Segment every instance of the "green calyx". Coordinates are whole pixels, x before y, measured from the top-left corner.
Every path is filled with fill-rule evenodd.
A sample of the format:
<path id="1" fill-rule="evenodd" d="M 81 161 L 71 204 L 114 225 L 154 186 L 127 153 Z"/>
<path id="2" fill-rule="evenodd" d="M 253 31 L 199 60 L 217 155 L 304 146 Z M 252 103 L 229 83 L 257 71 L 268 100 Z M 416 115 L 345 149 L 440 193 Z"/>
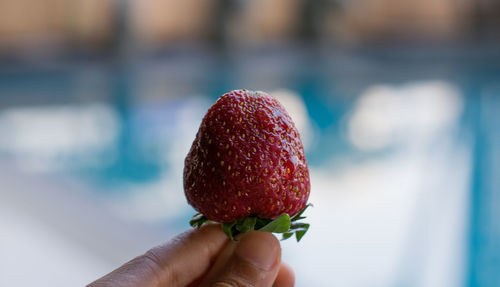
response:
<path id="1" fill-rule="evenodd" d="M 307 208 L 313 204 L 307 204 L 299 213 L 292 217 L 285 213 L 273 220 L 261 218 L 257 216 L 250 216 L 231 222 L 221 224 L 223 232 L 233 241 L 238 241 L 234 238 L 239 234 L 241 234 L 253 230 L 263 231 L 282 234 L 282 240 L 285 240 L 295 235 L 297 242 L 300 241 L 307 231 L 310 225 L 309 223 L 296 222 L 306 218 L 302 215 Z M 211 221 L 201 214 L 197 212 L 190 221 L 190 225 L 199 229 L 202 225 Z"/>

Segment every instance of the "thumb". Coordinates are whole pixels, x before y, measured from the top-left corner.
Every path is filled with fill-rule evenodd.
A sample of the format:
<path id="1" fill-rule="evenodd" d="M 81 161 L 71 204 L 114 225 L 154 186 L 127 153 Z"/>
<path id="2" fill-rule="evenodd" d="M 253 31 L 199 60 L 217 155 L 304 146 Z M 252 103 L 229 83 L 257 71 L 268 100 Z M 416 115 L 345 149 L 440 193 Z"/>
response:
<path id="1" fill-rule="evenodd" d="M 213 287 L 218 286 L 222 287 L 239 286 L 245 287 L 258 286 L 272 286 L 277 276 L 280 267 L 281 259 L 281 248 L 277 239 L 270 233 L 266 232 L 250 231 L 240 238 L 240 242 L 232 242 L 227 245 L 218 258 L 213 267 L 206 276 L 202 286 L 209 286 Z"/>

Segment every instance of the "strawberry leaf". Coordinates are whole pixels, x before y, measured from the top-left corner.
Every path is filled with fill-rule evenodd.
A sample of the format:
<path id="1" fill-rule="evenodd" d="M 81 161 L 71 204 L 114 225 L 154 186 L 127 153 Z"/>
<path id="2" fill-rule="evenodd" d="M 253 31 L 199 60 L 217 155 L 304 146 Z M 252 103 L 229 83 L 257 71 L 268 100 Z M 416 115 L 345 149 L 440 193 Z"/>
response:
<path id="1" fill-rule="evenodd" d="M 205 217 L 205 216 L 200 213 L 196 213 L 192 218 L 189 223 L 191 227 L 199 228 L 205 223 L 210 222 L 210 220 Z"/>
<path id="2" fill-rule="evenodd" d="M 288 214 L 284 213 L 279 217 L 269 223 L 263 227 L 258 230 L 261 231 L 265 231 L 275 233 L 282 233 L 287 232 L 290 228 L 290 218 Z"/>
<path id="3" fill-rule="evenodd" d="M 252 230 L 256 230 L 275 233 L 282 233 L 282 237 L 281 240 L 285 240 L 295 235 L 297 242 L 301 240 L 308 230 L 311 224 L 296 221 L 304 219 L 302 215 L 307 208 L 313 204 L 309 204 L 297 214 L 291 218 L 287 213 L 283 214 L 274 220 L 272 219 L 261 218 L 257 216 L 250 216 L 236 220 L 232 222 L 221 223 L 222 231 L 233 241 L 238 241 L 234 238 L 239 234 L 244 233 Z M 197 212 L 190 221 L 190 226 L 198 228 L 204 224 L 211 221 L 201 214 Z"/>
<path id="4" fill-rule="evenodd" d="M 294 222 L 295 223 L 291 223 L 290 228 L 290 229 L 294 230 L 302 228 L 306 228 L 310 225 L 306 223 L 302 223 Z"/>
<path id="5" fill-rule="evenodd" d="M 226 223 L 222 223 L 222 229 L 227 236 L 233 241 L 236 241 L 234 237 L 235 236 L 239 233 L 234 233 L 233 229 L 234 225 L 235 227 L 236 221 L 232 222 Z"/>
<path id="6" fill-rule="evenodd" d="M 258 217 L 257 218 L 256 225 L 254 226 L 254 230 L 259 230 L 273 220 L 268 219 L 265 219 Z"/>
<path id="7" fill-rule="evenodd" d="M 284 233 L 283 234 L 281 241 L 282 239 L 282 241 L 287 239 L 291 237 L 291 235 L 292 237 L 294 233 L 292 232 L 286 232 Z"/>
<path id="8" fill-rule="evenodd" d="M 298 226 L 290 227 L 294 230 L 297 242 L 299 242 L 306 233 L 308 230 L 310 225 L 306 223 L 301 223 L 300 226 Z"/>
<path id="9" fill-rule="evenodd" d="M 292 217 L 291 221 L 296 221 L 307 218 L 302 216 L 302 215 L 309 206 L 314 206 L 310 203 L 306 205 L 299 213 Z"/>
<path id="10" fill-rule="evenodd" d="M 236 223 L 236 228 L 239 232 L 244 233 L 254 229 L 255 225 L 257 221 L 257 217 L 247 217 L 242 220 L 238 220 L 237 225 Z"/>

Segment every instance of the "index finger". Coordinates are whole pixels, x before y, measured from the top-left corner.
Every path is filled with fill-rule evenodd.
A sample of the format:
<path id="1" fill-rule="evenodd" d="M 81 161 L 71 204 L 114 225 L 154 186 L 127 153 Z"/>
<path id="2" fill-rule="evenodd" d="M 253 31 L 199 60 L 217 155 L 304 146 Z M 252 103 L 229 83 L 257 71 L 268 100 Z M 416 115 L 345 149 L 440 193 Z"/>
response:
<path id="1" fill-rule="evenodd" d="M 91 283 L 88 287 L 104 287 L 108 286 L 129 287 L 141 286 L 148 287 L 173 286 L 185 286 L 204 275 L 209 269 L 222 249 L 228 241 L 227 236 L 223 233 L 219 224 L 207 224 L 198 229 L 191 229 L 175 237 L 168 242 L 151 249 L 144 254 L 133 259 L 107 275 Z"/>

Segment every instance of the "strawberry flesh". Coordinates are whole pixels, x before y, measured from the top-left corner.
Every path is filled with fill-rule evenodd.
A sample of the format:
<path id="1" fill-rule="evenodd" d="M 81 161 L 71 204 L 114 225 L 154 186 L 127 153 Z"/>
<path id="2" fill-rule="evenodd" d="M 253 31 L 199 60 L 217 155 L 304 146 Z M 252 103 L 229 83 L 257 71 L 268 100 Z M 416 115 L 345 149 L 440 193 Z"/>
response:
<path id="1" fill-rule="evenodd" d="M 292 120 L 282 105 L 274 98 L 266 93 L 243 90 L 236 90 L 222 95 L 204 117 L 192 146 L 185 160 L 184 177 L 184 188 L 188 202 L 208 219 L 218 222 L 230 222 L 250 216 L 256 216 L 269 219 L 274 219 L 285 213 L 292 216 L 298 213 L 306 206 L 310 190 L 310 182 L 308 168 L 299 134 Z"/>

